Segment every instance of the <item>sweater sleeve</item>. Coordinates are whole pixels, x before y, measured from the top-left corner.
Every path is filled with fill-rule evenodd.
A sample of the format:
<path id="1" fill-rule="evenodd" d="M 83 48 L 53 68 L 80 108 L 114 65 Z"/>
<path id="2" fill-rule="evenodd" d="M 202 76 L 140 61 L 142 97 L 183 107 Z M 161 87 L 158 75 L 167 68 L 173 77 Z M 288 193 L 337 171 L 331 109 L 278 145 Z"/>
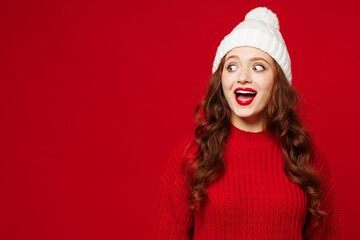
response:
<path id="1" fill-rule="evenodd" d="M 152 240 L 168 240 L 172 239 L 181 240 L 188 240 L 192 239 L 192 235 L 194 223 L 193 214 L 188 210 L 189 198 L 189 192 L 186 187 L 183 171 L 183 153 L 188 142 L 184 141 L 178 145 L 172 153 L 166 165 L 162 174 L 155 204 L 153 210 L 153 223 Z"/>
<path id="2" fill-rule="evenodd" d="M 330 212 L 331 215 L 325 216 L 322 217 L 317 228 L 312 228 L 311 226 L 316 218 L 309 212 L 308 212 L 306 220 L 303 231 L 304 235 L 304 239 L 325 239 L 323 240 L 337 239 L 335 240 L 343 239 L 343 235 L 342 222 L 340 211 L 338 207 L 334 181 L 331 170 L 327 161 L 323 153 L 316 147 L 313 153 L 313 165 L 323 180 L 320 188 L 323 195 L 321 204 L 320 209 L 325 211 Z"/>

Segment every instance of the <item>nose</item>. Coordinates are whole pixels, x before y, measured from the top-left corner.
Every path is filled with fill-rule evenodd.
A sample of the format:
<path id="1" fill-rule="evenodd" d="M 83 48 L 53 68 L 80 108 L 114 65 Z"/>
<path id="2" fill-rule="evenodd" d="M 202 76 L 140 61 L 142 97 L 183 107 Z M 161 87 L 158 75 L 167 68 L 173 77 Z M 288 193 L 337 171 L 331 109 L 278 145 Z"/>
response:
<path id="1" fill-rule="evenodd" d="M 243 68 L 239 71 L 238 82 L 241 83 L 251 83 L 251 77 L 248 69 L 247 68 Z"/>

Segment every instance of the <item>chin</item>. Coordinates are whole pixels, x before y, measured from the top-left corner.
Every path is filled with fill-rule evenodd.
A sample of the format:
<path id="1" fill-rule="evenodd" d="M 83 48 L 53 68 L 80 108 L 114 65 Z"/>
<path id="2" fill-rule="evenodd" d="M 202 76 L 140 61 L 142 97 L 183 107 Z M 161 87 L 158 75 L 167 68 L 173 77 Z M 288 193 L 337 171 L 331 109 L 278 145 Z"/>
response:
<path id="1" fill-rule="evenodd" d="M 261 111 L 256 111 L 253 109 L 235 109 L 235 111 L 232 110 L 232 115 L 233 113 L 234 117 L 240 118 L 244 120 L 250 120 L 254 121 L 255 120 L 259 120 L 260 112 Z"/>
<path id="2" fill-rule="evenodd" d="M 234 112 L 234 115 L 239 118 L 244 118 L 242 119 L 250 118 L 248 119 L 256 117 L 257 115 L 256 113 L 247 111 L 237 111 L 239 112 Z"/>

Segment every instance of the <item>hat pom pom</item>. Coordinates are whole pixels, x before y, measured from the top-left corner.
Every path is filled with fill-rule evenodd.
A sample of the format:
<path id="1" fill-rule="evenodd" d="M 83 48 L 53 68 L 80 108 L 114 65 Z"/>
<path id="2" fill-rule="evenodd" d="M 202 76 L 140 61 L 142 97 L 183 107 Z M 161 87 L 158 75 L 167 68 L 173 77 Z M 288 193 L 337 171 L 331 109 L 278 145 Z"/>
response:
<path id="1" fill-rule="evenodd" d="M 272 11 L 267 8 L 263 7 L 259 7 L 252 10 L 245 16 L 245 20 L 249 20 L 252 19 L 262 21 L 273 26 L 274 27 L 278 30 L 279 30 L 279 22 L 277 16 Z"/>

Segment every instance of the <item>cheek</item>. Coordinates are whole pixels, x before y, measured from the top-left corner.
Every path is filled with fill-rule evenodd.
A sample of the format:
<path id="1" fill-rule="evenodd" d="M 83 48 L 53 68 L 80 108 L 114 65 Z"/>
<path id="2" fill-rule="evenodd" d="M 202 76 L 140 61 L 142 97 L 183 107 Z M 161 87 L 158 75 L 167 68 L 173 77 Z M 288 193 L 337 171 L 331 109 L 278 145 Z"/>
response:
<path id="1" fill-rule="evenodd" d="M 272 90 L 274 83 L 274 82 L 271 78 L 268 83 L 264 85 L 263 92 L 264 92 L 264 96 L 266 103 L 266 105 L 271 97 L 272 91 Z"/>
<path id="2" fill-rule="evenodd" d="M 274 80 L 272 76 L 268 76 L 268 77 L 260 79 L 256 79 L 259 81 L 256 81 L 257 85 L 258 86 L 262 93 L 262 97 L 263 101 L 267 102 L 270 98 L 272 93 L 272 89 L 274 84 Z"/>
<path id="3" fill-rule="evenodd" d="M 222 81 L 221 79 L 223 89 L 224 91 L 224 93 L 231 90 L 232 85 L 232 81 L 231 78 L 223 74 L 222 77 Z"/>
<path id="4" fill-rule="evenodd" d="M 222 77 L 221 84 L 222 82 L 222 89 L 224 96 L 226 100 L 230 107 L 231 104 L 231 102 L 232 94 L 233 94 L 231 90 L 232 85 L 231 81 L 227 78 Z"/>

